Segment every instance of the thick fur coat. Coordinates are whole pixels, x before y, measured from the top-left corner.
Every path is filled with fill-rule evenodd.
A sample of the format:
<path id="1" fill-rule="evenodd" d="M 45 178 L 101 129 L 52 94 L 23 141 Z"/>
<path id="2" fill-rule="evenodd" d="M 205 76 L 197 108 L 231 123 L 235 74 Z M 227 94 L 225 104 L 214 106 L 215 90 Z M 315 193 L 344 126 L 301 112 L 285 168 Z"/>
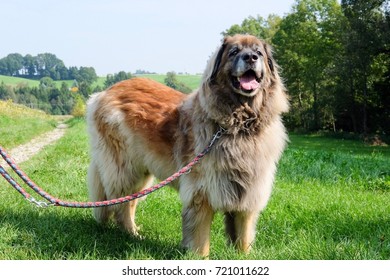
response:
<path id="1" fill-rule="evenodd" d="M 91 161 L 88 176 L 90 198 L 95 201 L 116 198 L 134 193 L 150 186 L 154 176 L 161 179 L 168 177 L 191 160 L 206 147 L 220 126 L 226 131 L 215 144 L 210 151 L 192 170 L 173 185 L 179 192 L 183 208 L 182 213 L 183 245 L 204 256 L 209 255 L 210 228 L 215 211 L 222 211 L 225 215 L 226 232 L 229 239 L 240 251 L 248 252 L 254 240 L 256 224 L 259 212 L 265 207 L 270 196 L 278 161 L 285 146 L 287 136 L 280 115 L 288 110 L 287 97 L 269 46 L 255 37 L 247 35 L 237 35 L 225 38 L 222 45 L 210 59 L 204 73 L 200 89 L 189 95 L 185 95 L 158 83 L 144 78 L 136 78 L 121 82 L 102 92 L 93 95 L 88 102 L 87 117 L 91 147 Z M 131 233 L 136 235 L 135 213 L 137 200 L 120 206 L 94 209 L 94 217 L 103 223 L 113 214 L 118 223 Z"/>

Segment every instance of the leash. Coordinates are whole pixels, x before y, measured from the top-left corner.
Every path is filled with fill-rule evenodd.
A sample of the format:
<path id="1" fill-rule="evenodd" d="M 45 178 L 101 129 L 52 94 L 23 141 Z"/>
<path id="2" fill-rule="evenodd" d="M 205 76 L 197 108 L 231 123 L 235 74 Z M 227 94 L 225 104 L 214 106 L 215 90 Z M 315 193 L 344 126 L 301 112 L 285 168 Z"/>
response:
<path id="1" fill-rule="evenodd" d="M 15 162 L 6 152 L 3 147 L 0 146 L 0 154 L 6 162 L 25 183 L 34 191 L 39 195 L 47 200 L 49 202 L 43 201 L 38 201 L 21 187 L 0 164 L 0 173 L 11 186 L 19 192 L 24 198 L 38 207 L 59 206 L 73 208 L 92 208 L 110 206 L 125 203 L 147 195 L 167 185 L 183 175 L 191 172 L 191 168 L 201 160 L 210 150 L 214 144 L 226 131 L 225 129 L 220 126 L 218 131 L 214 134 L 212 139 L 206 148 L 200 153 L 190 162 L 188 164 L 172 175 L 159 183 L 151 187 L 131 195 L 109 200 L 93 202 L 70 202 L 61 200 L 52 196 L 39 187 L 21 170 Z"/>

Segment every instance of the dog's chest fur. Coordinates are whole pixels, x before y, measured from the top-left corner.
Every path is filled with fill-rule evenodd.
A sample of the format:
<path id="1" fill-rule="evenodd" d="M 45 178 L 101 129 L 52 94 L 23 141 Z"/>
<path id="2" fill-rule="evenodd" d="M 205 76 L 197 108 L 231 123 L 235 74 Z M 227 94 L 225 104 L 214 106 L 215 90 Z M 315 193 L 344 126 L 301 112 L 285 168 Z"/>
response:
<path id="1" fill-rule="evenodd" d="M 277 141 L 270 146 L 269 143 L 273 141 L 267 134 L 270 129 L 278 129 L 279 124 L 278 119 L 274 121 L 270 120 L 266 126 L 257 127 L 259 117 L 254 115 L 249 109 L 242 106 L 229 117 L 224 118 L 233 125 L 228 127 L 226 132 L 214 145 L 209 154 L 205 156 L 199 164 L 193 168 L 192 173 L 181 179 L 180 191 L 183 201 L 190 203 L 191 195 L 199 192 L 204 194 L 211 206 L 217 210 L 232 211 L 258 208 L 262 206 L 262 199 L 267 200 L 269 195 L 277 162 L 284 146 L 284 141 Z M 218 130 L 218 124 L 207 116 L 201 108 L 197 96 L 187 102 L 183 107 L 180 127 L 183 137 L 179 142 L 181 159 L 177 158 L 180 166 L 184 164 L 196 154 L 202 151 Z M 282 128 L 279 136 L 283 136 L 284 132 Z"/>

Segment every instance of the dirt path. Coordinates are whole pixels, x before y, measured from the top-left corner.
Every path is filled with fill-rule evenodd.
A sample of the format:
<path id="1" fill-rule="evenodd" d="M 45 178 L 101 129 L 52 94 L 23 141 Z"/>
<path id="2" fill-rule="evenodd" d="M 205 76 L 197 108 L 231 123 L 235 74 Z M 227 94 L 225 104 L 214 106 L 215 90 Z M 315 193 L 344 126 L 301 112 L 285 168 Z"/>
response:
<path id="1" fill-rule="evenodd" d="M 61 123 L 53 130 L 45 133 L 33 139 L 27 143 L 16 147 L 12 149 L 7 151 L 10 156 L 14 159 L 17 164 L 19 164 L 29 159 L 36 154 L 46 146 L 55 142 L 61 138 L 65 133 L 67 126 L 66 124 Z M 4 161 L 0 155 L 0 163 L 3 167 L 8 165 Z"/>

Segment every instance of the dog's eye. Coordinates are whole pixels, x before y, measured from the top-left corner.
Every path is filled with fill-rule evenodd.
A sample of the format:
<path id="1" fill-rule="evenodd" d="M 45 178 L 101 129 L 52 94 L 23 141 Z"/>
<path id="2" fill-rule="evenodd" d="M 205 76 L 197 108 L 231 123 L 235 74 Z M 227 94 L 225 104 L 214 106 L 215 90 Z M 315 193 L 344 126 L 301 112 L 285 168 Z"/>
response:
<path id="1" fill-rule="evenodd" d="M 235 48 L 231 49 L 229 53 L 229 57 L 232 57 L 238 54 L 239 51 L 238 48 Z"/>
<path id="2" fill-rule="evenodd" d="M 259 56 L 263 56 L 264 55 L 260 52 L 262 51 L 257 50 L 256 52 Z"/>

